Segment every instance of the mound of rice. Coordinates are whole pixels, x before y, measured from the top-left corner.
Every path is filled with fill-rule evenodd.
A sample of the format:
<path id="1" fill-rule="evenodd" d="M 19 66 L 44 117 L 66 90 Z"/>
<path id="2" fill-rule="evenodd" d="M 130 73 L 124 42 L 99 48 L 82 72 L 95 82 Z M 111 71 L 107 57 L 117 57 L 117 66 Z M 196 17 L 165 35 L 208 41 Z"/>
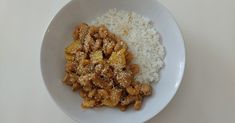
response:
<path id="1" fill-rule="evenodd" d="M 153 25 L 149 19 L 135 13 L 121 10 L 114 9 L 110 9 L 109 11 L 97 18 L 91 23 L 98 26 L 102 24 L 106 25 L 109 30 L 115 34 L 121 37 L 128 45 L 129 49 L 135 56 L 133 62 L 140 65 L 140 72 L 136 79 L 141 82 L 158 82 L 160 78 L 159 74 L 160 70 L 164 65 L 164 59 L 165 53 L 163 45 L 160 42 L 160 37 L 159 33 L 155 30 Z"/>

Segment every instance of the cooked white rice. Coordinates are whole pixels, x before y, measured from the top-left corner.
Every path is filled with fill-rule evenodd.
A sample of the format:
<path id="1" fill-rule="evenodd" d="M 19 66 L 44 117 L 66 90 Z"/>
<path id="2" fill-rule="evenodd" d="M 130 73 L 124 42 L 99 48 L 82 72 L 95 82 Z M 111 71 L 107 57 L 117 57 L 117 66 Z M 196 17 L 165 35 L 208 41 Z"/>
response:
<path id="1" fill-rule="evenodd" d="M 114 9 L 110 9 L 110 10 L 92 22 L 92 24 L 99 25 L 103 24 L 106 25 L 109 30 L 115 34 L 119 36 L 125 41 L 127 42 L 129 49 L 135 56 L 133 62 L 140 65 L 140 72 L 138 76 L 136 76 L 136 79 L 141 82 L 155 82 L 159 81 L 160 78 L 159 74 L 160 70 L 164 65 L 164 59 L 165 53 L 164 48 L 160 42 L 160 36 L 149 19 L 135 13 L 121 10 Z"/>

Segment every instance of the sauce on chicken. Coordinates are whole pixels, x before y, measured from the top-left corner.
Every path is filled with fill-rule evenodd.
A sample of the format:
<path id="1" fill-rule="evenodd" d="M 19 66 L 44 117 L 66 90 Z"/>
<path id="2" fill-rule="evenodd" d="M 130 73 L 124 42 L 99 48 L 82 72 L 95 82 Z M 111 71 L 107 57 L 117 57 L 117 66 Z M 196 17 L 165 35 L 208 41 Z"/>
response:
<path id="1" fill-rule="evenodd" d="M 65 57 L 66 61 L 65 70 L 65 76 L 63 82 L 71 87 L 73 91 L 78 91 L 80 95 L 83 99 L 81 106 L 84 108 L 90 108 L 103 106 L 114 107 L 119 107 L 120 110 L 125 111 L 129 105 L 133 105 L 135 110 L 140 110 L 144 97 L 151 95 L 152 91 L 151 85 L 147 83 L 139 82 L 135 80 L 135 76 L 138 76 L 140 69 L 138 64 L 133 64 L 132 61 L 134 59 L 134 55 L 129 51 L 126 43 L 119 37 L 112 33 L 103 25 L 98 27 L 94 26 L 90 26 L 84 23 L 82 23 L 76 27 L 73 36 L 74 41 L 67 47 L 65 49 Z"/>

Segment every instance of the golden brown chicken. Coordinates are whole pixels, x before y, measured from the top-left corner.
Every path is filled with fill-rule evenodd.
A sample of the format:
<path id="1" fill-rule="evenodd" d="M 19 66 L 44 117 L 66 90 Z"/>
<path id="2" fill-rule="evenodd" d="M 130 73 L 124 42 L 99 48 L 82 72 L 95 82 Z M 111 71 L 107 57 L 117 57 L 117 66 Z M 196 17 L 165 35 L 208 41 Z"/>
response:
<path id="1" fill-rule="evenodd" d="M 65 58 L 66 62 L 65 67 L 65 76 L 63 82 L 70 86 L 73 91 L 78 91 L 80 95 L 83 99 L 81 106 L 84 108 L 90 108 L 102 106 L 115 107 L 119 107 L 121 111 L 125 111 L 129 105 L 133 104 L 135 110 L 140 110 L 144 96 L 149 96 L 152 92 L 151 85 L 135 81 L 135 76 L 137 76 L 140 70 L 139 66 L 136 64 L 132 64 L 131 62 L 134 56 L 128 49 L 127 44 L 120 38 L 114 34 L 109 31 L 104 25 L 98 27 L 94 26 L 90 26 L 87 24 L 83 23 L 75 28 L 73 35 L 74 40 L 69 46 L 65 48 Z"/>

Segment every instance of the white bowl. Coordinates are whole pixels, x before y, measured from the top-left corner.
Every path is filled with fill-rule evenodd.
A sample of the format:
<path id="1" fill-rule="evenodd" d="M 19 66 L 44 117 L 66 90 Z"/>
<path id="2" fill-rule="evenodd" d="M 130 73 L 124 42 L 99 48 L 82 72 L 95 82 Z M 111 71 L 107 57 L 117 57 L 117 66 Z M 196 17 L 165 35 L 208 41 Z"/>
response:
<path id="1" fill-rule="evenodd" d="M 52 21 L 49 26 L 46 32 L 41 49 L 41 69 L 43 78 L 46 86 L 51 96 L 60 108 L 73 119 L 80 122 L 85 123 L 140 123 L 148 120 L 160 112 L 168 104 L 175 94 L 181 82 L 184 70 L 185 62 L 185 51 L 183 39 L 180 31 L 175 21 L 169 11 L 156 0 L 73 0 L 62 8 Z M 65 63 L 64 56 L 64 47 L 72 41 L 72 32 L 75 26 L 82 22 L 89 22 L 113 7 L 122 10 L 133 11 L 151 19 L 159 32 L 160 32 L 162 38 L 162 42 L 166 50 L 165 67 L 161 71 L 161 77 L 159 83 L 153 85 L 154 90 L 153 95 L 145 100 L 142 109 L 139 111 L 135 111 L 129 108 L 126 112 L 122 112 L 117 109 L 106 108 L 84 109 L 80 108 L 81 99 L 78 93 L 72 92 L 70 87 L 64 85 L 61 81 L 64 75 L 64 67 Z"/>

